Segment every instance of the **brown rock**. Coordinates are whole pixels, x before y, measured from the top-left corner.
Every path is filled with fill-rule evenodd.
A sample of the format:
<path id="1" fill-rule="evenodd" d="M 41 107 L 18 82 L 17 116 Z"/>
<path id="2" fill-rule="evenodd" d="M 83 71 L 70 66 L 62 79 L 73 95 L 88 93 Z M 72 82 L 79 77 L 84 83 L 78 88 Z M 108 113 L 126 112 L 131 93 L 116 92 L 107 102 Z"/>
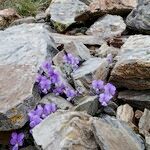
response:
<path id="1" fill-rule="evenodd" d="M 138 110 L 136 110 L 135 113 L 135 118 L 138 120 L 142 117 L 143 113 L 142 111 Z"/>
<path id="2" fill-rule="evenodd" d="M 143 115 L 140 119 L 139 124 L 139 132 L 145 136 L 150 136 L 150 110 L 146 109 L 145 108 Z"/>
<path id="3" fill-rule="evenodd" d="M 122 100 L 129 104 L 133 107 L 135 107 L 141 110 L 145 110 L 143 109 L 146 108 L 150 109 L 150 93 L 149 89 L 148 91 L 133 91 L 127 90 L 125 91 L 119 92 L 118 97 L 119 100 Z"/>
<path id="4" fill-rule="evenodd" d="M 117 57 L 118 62 L 116 64 L 111 73 L 110 80 L 112 82 L 118 87 L 125 87 L 129 89 L 142 90 L 150 89 L 150 36 L 142 35 L 133 35 L 135 36 L 130 36 L 123 46 L 122 47 Z"/>
<path id="5" fill-rule="evenodd" d="M 87 10 L 82 14 L 81 14 L 78 16 L 76 18 L 77 21 L 81 21 L 86 20 L 92 17 L 99 17 L 105 14 L 116 14 L 114 15 L 128 14 L 135 6 L 136 8 L 137 3 L 136 0 L 90 0 L 88 3 L 89 6 Z M 84 1 L 86 4 L 86 0 L 81 0 Z"/>
<path id="6" fill-rule="evenodd" d="M 7 27 L 15 20 L 21 18 L 14 9 L 9 8 L 9 9 L 0 10 L 0 29 L 6 28 Z"/>
<path id="7" fill-rule="evenodd" d="M 123 121 L 132 123 L 134 114 L 133 108 L 129 105 L 127 104 L 123 105 L 122 105 L 117 108 L 117 117 L 116 115 L 117 119 L 118 119 Z"/>

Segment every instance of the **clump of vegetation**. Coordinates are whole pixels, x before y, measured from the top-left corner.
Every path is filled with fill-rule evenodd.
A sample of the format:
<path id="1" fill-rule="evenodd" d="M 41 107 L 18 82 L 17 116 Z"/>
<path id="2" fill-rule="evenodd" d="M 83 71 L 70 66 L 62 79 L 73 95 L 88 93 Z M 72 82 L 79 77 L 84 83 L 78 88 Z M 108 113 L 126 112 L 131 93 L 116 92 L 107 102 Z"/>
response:
<path id="1" fill-rule="evenodd" d="M 16 10 L 20 15 L 25 16 L 34 16 L 36 15 L 38 11 L 45 10 L 50 4 L 51 0 L 2 0 L 2 1 L 0 0 L 0 9 L 11 8 L 17 9 Z"/>

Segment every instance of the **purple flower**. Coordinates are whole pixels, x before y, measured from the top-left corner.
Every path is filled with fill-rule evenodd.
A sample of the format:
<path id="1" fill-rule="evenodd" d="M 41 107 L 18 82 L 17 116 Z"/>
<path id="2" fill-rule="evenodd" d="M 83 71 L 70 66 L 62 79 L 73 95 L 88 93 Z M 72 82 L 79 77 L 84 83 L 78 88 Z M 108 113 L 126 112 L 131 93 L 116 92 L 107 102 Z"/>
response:
<path id="1" fill-rule="evenodd" d="M 28 115 L 30 119 L 30 121 L 32 121 L 34 116 L 39 116 L 40 118 L 43 112 L 43 107 L 40 105 L 38 105 L 35 110 L 31 110 Z"/>
<path id="2" fill-rule="evenodd" d="M 42 81 L 48 79 L 46 77 L 40 74 L 39 73 L 36 77 L 36 82 L 40 83 Z"/>
<path id="3" fill-rule="evenodd" d="M 39 117 L 41 116 L 35 115 L 31 117 L 33 118 L 30 120 L 30 127 L 33 128 L 41 122 L 43 120 Z"/>
<path id="4" fill-rule="evenodd" d="M 40 84 L 41 91 L 46 94 L 47 94 L 51 87 L 51 81 L 48 79 L 42 79 L 39 84 Z"/>
<path id="5" fill-rule="evenodd" d="M 92 88 L 96 91 L 97 95 L 100 91 L 101 90 L 105 89 L 104 88 L 104 81 L 100 80 L 94 80 L 92 83 Z"/>
<path id="6" fill-rule="evenodd" d="M 54 92 L 57 96 L 58 95 L 63 93 L 65 89 L 65 85 L 63 84 L 62 84 L 59 86 L 60 85 L 56 86 L 57 87 L 53 90 L 53 94 Z"/>
<path id="7" fill-rule="evenodd" d="M 114 62 L 113 61 L 113 57 L 112 54 L 108 54 L 106 58 L 106 60 L 110 63 Z"/>
<path id="8" fill-rule="evenodd" d="M 99 102 L 100 102 L 102 106 L 107 106 L 108 102 L 111 100 L 112 96 L 105 93 L 103 93 L 99 95 Z"/>
<path id="9" fill-rule="evenodd" d="M 104 88 L 106 94 L 114 96 L 116 91 L 116 87 L 113 85 L 109 83 L 107 83 L 104 87 Z"/>
<path id="10" fill-rule="evenodd" d="M 43 61 L 42 68 L 44 71 L 47 71 L 52 69 L 52 65 L 51 61 L 48 61 L 48 60 L 44 62 Z"/>
<path id="11" fill-rule="evenodd" d="M 57 108 L 56 104 L 52 103 L 48 104 L 45 104 L 43 111 L 43 113 L 42 118 L 46 118 L 46 116 L 50 115 L 50 114 L 55 112 L 57 109 Z"/>
<path id="12" fill-rule="evenodd" d="M 59 73 L 55 70 L 50 70 L 48 73 L 49 78 L 50 76 L 51 83 L 58 83 L 60 80 Z"/>
<path id="13" fill-rule="evenodd" d="M 74 70 L 76 70 L 78 67 L 79 61 L 78 57 L 74 57 L 71 53 L 66 53 L 68 54 L 64 55 L 63 59 L 65 63 L 69 64 L 72 68 Z"/>
<path id="14" fill-rule="evenodd" d="M 20 133 L 18 134 L 15 132 L 13 132 L 11 136 L 10 143 L 13 147 L 12 150 L 18 150 L 19 146 L 22 146 L 23 144 L 24 137 L 24 133 Z"/>
<path id="15" fill-rule="evenodd" d="M 66 96 L 68 97 L 67 100 L 69 101 L 76 96 L 76 91 L 73 90 L 69 88 L 66 88 L 65 91 Z"/>
<path id="16" fill-rule="evenodd" d="M 39 117 L 41 117 L 43 113 L 43 107 L 40 105 L 39 104 L 35 110 L 31 110 L 31 112 L 29 112 L 28 117 L 29 115 L 30 123 L 30 127 L 33 128 L 34 127 L 42 121 L 43 120 Z"/>

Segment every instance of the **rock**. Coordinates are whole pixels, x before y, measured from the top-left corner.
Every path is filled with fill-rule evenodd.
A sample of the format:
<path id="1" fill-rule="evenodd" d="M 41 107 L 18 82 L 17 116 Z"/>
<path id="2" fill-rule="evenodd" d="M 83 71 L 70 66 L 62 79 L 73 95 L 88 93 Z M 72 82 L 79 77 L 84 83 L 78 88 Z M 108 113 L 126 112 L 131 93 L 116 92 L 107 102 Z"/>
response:
<path id="1" fill-rule="evenodd" d="M 112 118 L 108 116 L 109 117 L 107 117 L 103 119 L 94 119 L 93 123 L 92 124 L 94 135 L 98 144 L 99 144 L 100 148 L 100 149 L 105 150 L 125 150 L 123 149 L 132 150 L 143 150 L 145 149 L 144 142 L 140 137 L 140 136 L 135 134 L 125 123 L 121 122 L 118 120 L 114 118 Z"/>
<path id="2" fill-rule="evenodd" d="M 135 118 L 138 120 L 142 117 L 143 113 L 142 111 L 138 110 L 136 110 L 135 113 Z"/>
<path id="3" fill-rule="evenodd" d="M 50 21 L 50 14 L 47 14 L 43 12 L 38 13 L 35 17 L 36 21 L 36 22 L 41 23 L 47 22 Z"/>
<path id="4" fill-rule="evenodd" d="M 40 99 L 36 86 L 34 84 L 35 80 L 35 76 L 39 67 L 43 61 L 47 58 L 53 57 L 57 52 L 53 39 L 49 36 L 49 32 L 45 29 L 43 25 L 35 24 L 23 24 L 9 28 L 4 31 L 0 31 L 0 68 L 1 72 L 0 73 L 0 131 L 4 131 L 9 130 L 21 128 L 28 120 L 27 113 L 36 106 L 36 105 Z"/>
<path id="5" fill-rule="evenodd" d="M 122 17 L 115 15 L 110 15 L 108 14 L 103 17 L 98 19 L 99 20 L 95 22 L 86 32 L 87 35 L 95 35 L 99 36 L 103 39 L 112 38 L 116 36 L 120 36 L 121 35 L 124 30 L 125 32 L 126 26 L 126 24 L 124 22 Z"/>
<path id="6" fill-rule="evenodd" d="M 95 18 L 103 16 L 105 14 L 121 15 L 125 15 L 129 13 L 135 6 L 136 8 L 137 2 L 136 0 L 89 0 L 87 3 L 87 5 L 89 5 L 88 9 L 78 16 L 76 17 L 76 21 L 85 21 L 92 18 L 97 17 Z M 80 0 L 83 1 L 86 3 L 87 0 Z"/>
<path id="7" fill-rule="evenodd" d="M 9 26 L 14 20 L 21 18 L 14 9 L 9 8 L 9 9 L 0 10 L 0 30 L 5 28 Z"/>
<path id="8" fill-rule="evenodd" d="M 53 22 L 55 29 L 56 27 L 57 31 L 61 32 L 68 28 L 71 24 L 75 23 L 75 18 L 76 16 L 81 14 L 81 12 L 85 11 L 88 7 L 88 6 L 79 0 L 52 0 L 52 1 L 49 7 L 46 11 L 47 15 L 49 11 L 50 15 L 51 15 L 51 19 L 54 23 Z"/>
<path id="9" fill-rule="evenodd" d="M 111 73 L 110 80 L 110 82 L 114 83 L 117 87 L 125 87 L 129 89 L 141 90 L 150 89 L 150 36 L 142 35 L 133 35 L 135 36 L 130 36 L 123 46 L 122 47 L 118 55 L 117 62 Z"/>
<path id="10" fill-rule="evenodd" d="M 139 132 L 145 136 L 150 136 L 150 110 L 146 109 L 145 108 L 143 116 L 140 118 L 139 125 Z"/>
<path id="11" fill-rule="evenodd" d="M 96 114 L 99 108 L 99 102 L 97 98 L 96 100 L 97 96 L 89 96 L 87 97 L 86 97 L 84 101 L 78 104 L 74 109 L 76 111 L 85 111 L 89 114 L 93 116 Z"/>
<path id="12" fill-rule="evenodd" d="M 25 23 L 29 24 L 30 23 L 35 23 L 36 22 L 35 18 L 30 16 L 31 17 L 29 17 L 18 19 L 13 22 L 12 22 L 11 26 L 18 25 Z"/>
<path id="13" fill-rule="evenodd" d="M 109 69 L 109 65 L 106 59 L 96 58 L 90 58 L 90 59 L 84 62 L 81 67 L 79 67 L 76 71 L 75 70 L 72 74 L 73 79 L 76 80 L 80 80 L 83 84 L 85 87 L 90 88 L 91 84 L 94 79 L 97 80 L 97 79 L 106 80 L 107 74 L 108 76 Z"/>
<path id="14" fill-rule="evenodd" d="M 73 106 L 70 102 L 59 96 L 55 96 L 54 94 L 49 94 L 45 96 L 41 99 L 41 103 L 55 103 L 56 104 L 58 108 L 65 110 L 72 108 Z"/>
<path id="15" fill-rule="evenodd" d="M 128 90 L 124 90 L 126 91 L 119 92 L 118 97 L 119 100 L 122 100 L 129 104 L 133 107 L 135 107 L 141 110 L 145 110 L 143 109 L 146 108 L 150 109 L 150 93 L 149 89 L 148 91 L 136 91 L 130 90 L 132 91 Z"/>
<path id="16" fill-rule="evenodd" d="M 77 57 L 78 56 L 83 60 L 89 60 L 87 59 L 91 58 L 90 51 L 82 42 L 72 42 L 64 45 L 64 49 L 67 53 L 71 53 L 75 56 Z"/>
<path id="17" fill-rule="evenodd" d="M 150 136 L 146 137 L 145 136 L 146 142 L 146 150 L 150 150 Z"/>
<path id="18" fill-rule="evenodd" d="M 64 149 L 73 150 L 98 150 L 98 147 L 94 139 L 91 129 L 91 117 L 85 113 L 79 112 L 72 112 L 66 111 L 68 112 L 59 111 L 49 116 L 33 129 L 32 132 L 33 137 L 37 146 L 37 147 L 41 147 L 42 150 L 60 150 Z"/>
<path id="19" fill-rule="evenodd" d="M 112 47 L 114 46 L 110 46 L 105 42 L 104 42 L 99 49 L 96 50 L 97 57 L 98 56 L 99 56 L 103 58 L 103 57 L 107 57 L 110 53 L 112 56 L 113 57 L 115 57 L 118 53 L 120 49 L 118 48 Z"/>
<path id="20" fill-rule="evenodd" d="M 143 32 L 147 34 L 150 34 L 150 14 L 149 16 L 150 12 L 150 1 L 148 0 L 138 0 L 138 6 L 134 9 L 132 11 L 128 16 L 126 20 L 127 24 L 128 27 L 134 30 L 138 30 L 139 32 Z"/>
<path id="21" fill-rule="evenodd" d="M 116 111 L 112 108 L 108 106 L 106 107 L 104 107 L 103 110 L 104 114 L 106 114 L 110 116 L 116 116 Z"/>
<path id="22" fill-rule="evenodd" d="M 80 42 L 84 44 L 91 45 L 101 45 L 103 42 L 103 40 L 98 37 L 90 35 L 89 36 L 85 35 L 81 35 L 75 36 L 65 35 L 56 33 L 52 33 L 49 35 L 51 35 L 57 44 L 65 44 L 69 43 L 73 41 Z"/>
<path id="23" fill-rule="evenodd" d="M 133 109 L 130 105 L 126 104 L 124 105 L 120 105 L 117 110 L 117 117 L 116 115 L 117 119 L 124 121 L 128 123 L 132 123 L 134 115 L 134 113 Z"/>

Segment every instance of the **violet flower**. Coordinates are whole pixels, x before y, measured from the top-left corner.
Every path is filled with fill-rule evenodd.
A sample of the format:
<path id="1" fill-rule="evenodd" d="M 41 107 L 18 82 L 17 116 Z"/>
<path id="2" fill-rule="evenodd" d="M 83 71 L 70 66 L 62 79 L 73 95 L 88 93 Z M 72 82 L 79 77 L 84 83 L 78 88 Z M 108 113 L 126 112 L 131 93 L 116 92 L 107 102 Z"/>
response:
<path id="1" fill-rule="evenodd" d="M 71 53 L 68 53 L 64 55 L 63 59 L 65 63 L 70 65 L 73 70 L 76 70 L 78 67 L 79 61 L 78 57 L 74 57 Z"/>
<path id="2" fill-rule="evenodd" d="M 48 79 L 42 79 L 39 84 L 42 92 L 46 94 L 47 94 L 51 87 L 51 81 Z"/>
<path id="3" fill-rule="evenodd" d="M 108 102 L 111 100 L 112 96 L 105 93 L 103 93 L 99 95 L 99 102 L 100 102 L 102 106 L 107 106 Z"/>
<path id="4" fill-rule="evenodd" d="M 55 83 L 54 84 L 59 82 L 60 80 L 59 73 L 55 70 L 50 70 L 49 72 L 48 70 L 48 75 L 51 81 L 51 83 Z"/>
<path id="5" fill-rule="evenodd" d="M 56 96 L 57 94 L 57 96 L 63 93 L 64 93 L 65 87 L 65 85 L 63 84 L 59 85 L 57 85 L 53 91 L 53 94 L 54 92 Z"/>
<path id="6" fill-rule="evenodd" d="M 104 89 L 104 81 L 100 80 L 94 80 L 92 83 L 92 87 L 96 92 L 97 94 L 101 93 L 99 92 Z"/>
<path id="7" fill-rule="evenodd" d="M 57 108 L 56 104 L 52 103 L 48 104 L 45 104 L 44 107 L 42 116 L 43 120 L 45 118 L 52 113 L 54 113 L 57 109 Z"/>
<path id="8" fill-rule="evenodd" d="M 104 86 L 105 92 L 106 94 L 114 96 L 116 92 L 116 87 L 110 83 L 108 83 Z"/>
<path id="9" fill-rule="evenodd" d="M 48 60 L 42 63 L 42 69 L 45 71 L 51 70 L 52 69 L 52 65 L 51 61 L 48 61 Z"/>
<path id="10" fill-rule="evenodd" d="M 65 91 L 66 97 L 67 95 L 67 100 L 69 101 L 75 97 L 76 95 L 76 91 L 73 90 L 69 88 L 66 88 Z"/>
<path id="11" fill-rule="evenodd" d="M 18 150 L 19 148 L 19 146 L 23 146 L 24 137 L 24 133 L 20 133 L 18 134 L 15 132 L 14 131 L 11 135 L 10 143 L 13 147 L 12 146 L 12 150 Z"/>

